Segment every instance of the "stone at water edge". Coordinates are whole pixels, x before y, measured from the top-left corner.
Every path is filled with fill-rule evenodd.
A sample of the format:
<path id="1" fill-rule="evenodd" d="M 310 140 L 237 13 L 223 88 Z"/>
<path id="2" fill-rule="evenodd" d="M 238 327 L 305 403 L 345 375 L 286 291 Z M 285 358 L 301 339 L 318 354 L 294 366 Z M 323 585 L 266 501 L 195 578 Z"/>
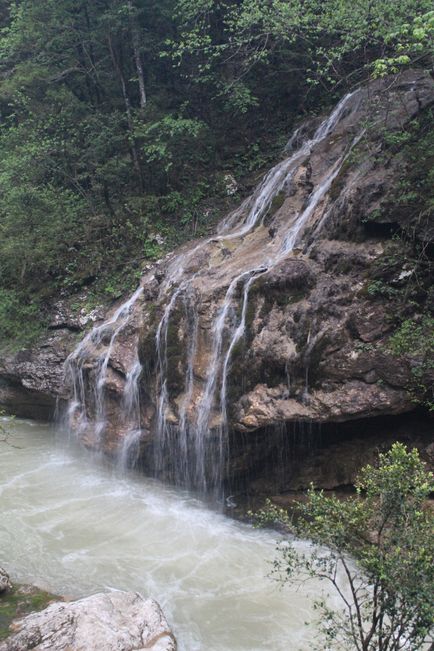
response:
<path id="1" fill-rule="evenodd" d="M 136 592 L 120 592 L 101 593 L 70 603 L 55 602 L 40 613 L 34 613 L 14 622 L 12 628 L 15 632 L 0 644 L 0 651 L 163 651 L 176 651 L 177 647 L 175 639 L 165 618 L 157 602 L 152 599 L 145 599 Z"/>
<path id="2" fill-rule="evenodd" d="M 11 589 L 12 589 L 12 584 L 10 580 L 9 576 L 7 573 L 4 569 L 0 567 L 0 595 L 6 592 Z"/>

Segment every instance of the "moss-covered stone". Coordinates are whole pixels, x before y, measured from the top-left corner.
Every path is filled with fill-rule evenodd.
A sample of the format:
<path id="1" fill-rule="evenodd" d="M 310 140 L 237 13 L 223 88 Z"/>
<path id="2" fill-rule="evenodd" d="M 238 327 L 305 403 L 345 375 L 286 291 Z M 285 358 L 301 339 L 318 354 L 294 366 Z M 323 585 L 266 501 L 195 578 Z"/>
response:
<path id="1" fill-rule="evenodd" d="M 276 212 L 281 208 L 286 198 L 285 191 L 280 191 L 273 199 L 267 214 L 264 220 L 264 224 L 267 226 L 271 221 Z"/>
<path id="2" fill-rule="evenodd" d="M 54 600 L 59 600 L 59 597 L 45 591 L 32 586 L 18 585 L 11 590 L 0 596 L 0 641 L 6 638 L 11 634 L 10 626 L 14 619 L 20 618 L 30 613 L 40 611 L 47 607 Z"/>

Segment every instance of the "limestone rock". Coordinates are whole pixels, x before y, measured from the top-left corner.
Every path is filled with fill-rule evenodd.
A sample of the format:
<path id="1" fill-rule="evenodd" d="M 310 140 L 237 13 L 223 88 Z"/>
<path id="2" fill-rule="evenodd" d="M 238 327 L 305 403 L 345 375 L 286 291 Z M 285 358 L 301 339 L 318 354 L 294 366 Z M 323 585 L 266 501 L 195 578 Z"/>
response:
<path id="1" fill-rule="evenodd" d="M 29 615 L 13 624 L 15 632 L 0 645 L 0 651 L 176 651 L 176 641 L 158 604 L 153 599 L 145 599 L 137 593 L 127 592 L 113 592 L 99 594 L 70 603 L 56 602 L 41 612 Z"/>

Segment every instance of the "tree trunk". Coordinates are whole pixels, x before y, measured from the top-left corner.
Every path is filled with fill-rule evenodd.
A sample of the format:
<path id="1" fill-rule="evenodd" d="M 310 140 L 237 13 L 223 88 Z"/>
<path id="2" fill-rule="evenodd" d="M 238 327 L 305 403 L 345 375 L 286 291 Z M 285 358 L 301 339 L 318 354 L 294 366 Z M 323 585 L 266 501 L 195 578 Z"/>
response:
<path id="1" fill-rule="evenodd" d="M 109 33 L 108 38 L 109 49 L 113 64 L 121 84 L 123 99 L 124 99 L 125 111 L 127 119 L 128 129 L 130 133 L 129 146 L 132 159 L 133 165 L 138 177 L 141 191 L 143 192 L 143 178 L 140 161 L 134 136 L 134 126 L 132 116 L 131 104 L 124 75 L 120 64 L 115 53 L 111 36 Z"/>
<path id="2" fill-rule="evenodd" d="M 130 17 L 130 25 L 136 69 L 138 77 L 140 102 L 140 107 L 142 110 L 145 108 L 147 100 L 145 86 L 143 65 L 140 53 L 140 47 L 139 34 L 136 25 L 134 24 L 133 9 L 133 5 L 132 0 L 128 0 L 128 6 Z"/>

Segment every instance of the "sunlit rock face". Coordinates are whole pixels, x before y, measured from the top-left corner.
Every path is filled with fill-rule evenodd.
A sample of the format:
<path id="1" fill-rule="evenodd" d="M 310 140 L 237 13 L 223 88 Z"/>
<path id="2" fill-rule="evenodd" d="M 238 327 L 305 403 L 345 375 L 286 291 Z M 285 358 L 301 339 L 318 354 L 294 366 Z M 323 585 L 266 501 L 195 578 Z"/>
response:
<path id="1" fill-rule="evenodd" d="M 413 396 L 407 391 L 412 380 L 412 365 L 409 357 L 392 355 L 387 343 L 392 331 L 388 298 L 378 296 L 373 300 L 367 289 L 373 268 L 385 253 L 386 239 L 382 229 L 391 225 L 366 228 L 369 216 L 378 213 L 399 174 L 402 161 L 384 146 L 383 130 L 400 130 L 434 101 L 434 81 L 422 71 L 407 71 L 398 77 L 375 82 L 345 97 L 315 129 L 311 124 L 263 179 L 254 194 L 222 222 L 215 236 L 186 245 L 143 271 L 139 294 L 107 314 L 105 323 L 96 327 L 97 334 L 83 342 L 70 359 L 66 384 L 60 381 L 60 359 L 65 357 L 64 349 L 59 351 L 51 384 L 50 360 L 40 381 L 37 371 L 42 349 L 32 354 L 35 361 L 24 369 L 16 358 L 3 362 L 2 376 L 16 383 L 22 391 L 39 391 L 43 395 L 69 395 L 69 424 L 87 444 L 117 454 L 126 440 L 135 440 L 135 456 L 161 477 L 206 489 L 219 483 L 238 463 L 232 454 L 228 463 L 228 442 L 233 441 L 238 455 L 248 448 L 248 435 L 284 424 L 345 422 L 385 415 L 395 415 L 414 410 Z M 427 224 L 414 225 L 415 237 L 423 241 L 430 237 Z M 408 215 L 397 214 L 395 228 L 409 220 Z M 407 279 L 398 274 L 392 281 L 398 285 Z M 137 431 L 143 432 L 137 454 Z"/>

